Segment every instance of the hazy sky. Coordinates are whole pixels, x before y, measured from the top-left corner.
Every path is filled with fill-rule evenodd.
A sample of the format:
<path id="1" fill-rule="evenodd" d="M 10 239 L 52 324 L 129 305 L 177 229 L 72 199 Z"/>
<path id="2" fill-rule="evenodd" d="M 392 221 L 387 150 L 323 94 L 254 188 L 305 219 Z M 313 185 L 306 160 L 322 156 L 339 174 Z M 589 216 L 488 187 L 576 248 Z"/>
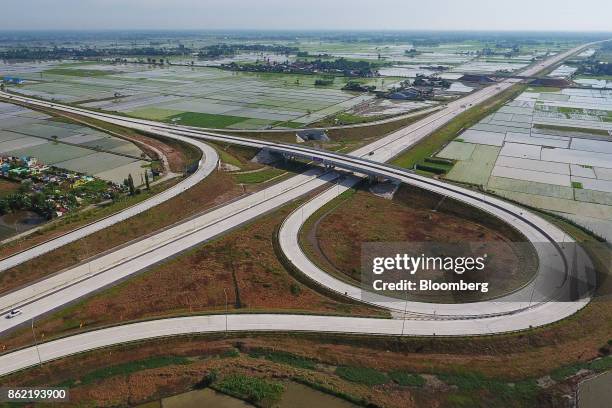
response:
<path id="1" fill-rule="evenodd" d="M 0 29 L 209 29 L 331 29 L 416 30 L 423 29 L 446 30 L 533 30 L 556 31 L 612 31 L 612 0 L 360 0 L 121 0 L 22 0 L 18 1 L 2 1 L 0 12 Z"/>

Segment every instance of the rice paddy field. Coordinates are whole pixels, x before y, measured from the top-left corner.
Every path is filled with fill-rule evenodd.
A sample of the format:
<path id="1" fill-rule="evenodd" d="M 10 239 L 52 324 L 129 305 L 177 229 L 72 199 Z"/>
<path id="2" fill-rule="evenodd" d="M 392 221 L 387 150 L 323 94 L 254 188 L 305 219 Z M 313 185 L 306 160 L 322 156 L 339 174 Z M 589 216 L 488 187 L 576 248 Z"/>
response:
<path id="1" fill-rule="evenodd" d="M 313 85 L 318 76 L 238 72 L 234 72 L 208 67 L 191 67 L 177 66 L 155 67 L 137 64 L 64 64 L 34 72 L 32 66 L 24 66 L 22 72 L 12 66 L 11 72 L 26 80 L 26 84 L 13 88 L 16 92 L 45 99 L 116 112 L 136 117 L 170 122 L 187 125 L 237 129 L 258 129 L 272 127 L 300 127 L 374 99 L 373 95 L 347 92 L 340 90 L 350 78 L 335 77 L 332 85 L 320 87 Z M 369 85 L 374 85 L 381 89 L 394 83 L 393 78 L 373 78 L 360 80 Z M 0 65 L 0 76 L 7 70 L 6 65 Z"/>
<path id="2" fill-rule="evenodd" d="M 492 74 L 498 71 L 514 72 L 523 68 L 530 64 L 534 58 L 541 57 L 546 54 L 552 55 L 567 48 L 569 44 L 539 45 L 523 46 L 520 54 L 506 57 L 502 55 L 477 55 L 484 48 L 496 49 L 494 45 L 478 41 L 467 41 L 455 43 L 443 43 L 433 46 L 423 46 L 410 44 L 366 45 L 359 43 L 355 44 L 321 43 L 301 44 L 300 49 L 304 48 L 314 54 L 328 54 L 333 56 L 353 59 L 372 60 L 390 62 L 392 65 L 379 69 L 380 74 L 384 76 L 396 76 L 412 78 L 418 74 L 429 75 L 436 72 L 431 69 L 432 66 L 444 66 L 447 70 L 441 73 L 441 77 L 451 80 L 456 80 L 464 74 Z M 416 47 L 418 51 L 417 55 L 407 55 L 406 51 Z"/>
<path id="3" fill-rule="evenodd" d="M 538 92 L 531 88 L 493 114 L 459 135 L 438 153 L 437 157 L 454 160 L 455 164 L 446 177 L 450 180 L 476 185 L 501 196 L 534 207 L 543 209 L 574 221 L 608 240 L 612 240 L 612 120 L 612 91 L 589 89 L 564 89 L 553 92 Z"/>
<path id="4" fill-rule="evenodd" d="M 417 55 L 405 54 L 415 46 L 409 43 L 385 43 L 334 41 L 319 41 L 303 39 L 294 41 L 266 41 L 272 45 L 289 45 L 316 58 L 343 58 L 368 61 L 377 65 L 381 78 L 352 78 L 335 76 L 331 85 L 315 86 L 315 81 L 325 77 L 317 75 L 297 75 L 278 73 L 233 72 L 216 68 L 222 63 L 237 62 L 251 63 L 263 59 L 278 62 L 297 59 L 296 54 L 287 55 L 268 52 L 246 52 L 216 59 L 199 59 L 190 55 L 169 57 L 172 65 L 156 66 L 135 63 L 139 58 L 126 58 L 131 63 L 91 62 L 56 62 L 0 63 L 0 75 L 16 76 L 27 81 L 22 85 L 11 87 L 13 91 L 36 97 L 148 119 L 180 124 L 214 128 L 242 129 L 291 128 L 303 127 L 342 112 L 346 112 L 376 102 L 373 94 L 348 92 L 341 89 L 349 80 L 357 80 L 366 85 L 373 85 L 380 90 L 388 89 L 404 79 L 414 77 L 419 73 L 428 75 L 439 72 L 435 67 L 446 67 L 441 76 L 449 80 L 455 81 L 466 73 L 494 73 L 501 70 L 511 72 L 524 68 L 533 58 L 556 53 L 572 45 L 560 43 L 538 43 L 521 46 L 521 53 L 506 57 L 498 53 L 493 44 L 477 41 L 442 43 L 435 45 L 419 45 Z M 474 91 L 471 87 L 454 81 L 449 91 L 458 95 Z M 209 44 L 212 39 L 201 41 L 184 39 L 184 45 L 195 48 Z M 498 54 L 483 56 L 478 54 L 484 47 L 491 47 Z M 393 112 L 411 110 L 393 106 Z M 232 45 L 232 39 L 218 40 Z M 168 47 L 177 46 L 169 42 Z"/>
<path id="5" fill-rule="evenodd" d="M 149 162 L 141 159 L 143 152 L 132 143 L 90 128 L 57 120 L 48 115 L 11 104 L 0 103 L 0 154 L 21 157 L 34 157 L 45 164 L 98 177 L 105 180 L 120 183 L 131 174 L 137 183 Z"/>

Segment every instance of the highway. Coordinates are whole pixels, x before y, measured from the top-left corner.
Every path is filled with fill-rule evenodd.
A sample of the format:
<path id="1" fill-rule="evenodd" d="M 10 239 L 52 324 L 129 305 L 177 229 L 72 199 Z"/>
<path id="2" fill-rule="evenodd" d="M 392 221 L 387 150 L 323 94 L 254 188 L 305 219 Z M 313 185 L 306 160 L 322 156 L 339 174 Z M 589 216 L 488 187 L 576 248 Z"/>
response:
<path id="1" fill-rule="evenodd" d="M 213 237 L 226 232 L 336 179 L 336 172 L 314 169 L 191 220 L 122 247 L 87 263 L 62 272 L 28 287 L 11 293 L 0 298 L 0 311 L 17 306 L 23 308 L 23 315 L 0 322 L 0 333 L 80 298 Z M 485 201 L 481 194 L 380 163 L 393 157 L 464 111 L 466 106 L 477 104 L 515 84 L 517 79 L 509 79 L 447 104 L 445 108 L 407 127 L 385 137 L 349 155 L 328 152 L 300 146 L 235 137 L 94 112 L 7 94 L 1 94 L 19 101 L 84 115 L 124 126 L 144 129 L 149 132 L 167 132 L 180 137 L 205 139 L 269 149 L 286 155 L 306 158 L 363 174 L 372 174 L 404 182 L 453 197 L 491 213 L 512 224 L 533 242 L 549 242 L 557 253 L 549 260 L 560 273 L 564 282 L 569 274 L 566 256 L 556 242 L 572 242 L 567 236 L 546 221 L 512 204 L 488 197 Z M 449 310 L 448 319 L 440 320 L 430 316 L 431 310 L 413 311 L 425 315 L 406 324 L 406 334 L 429 334 L 460 335 L 493 333 L 522 329 L 552 322 L 574 313 L 589 302 L 587 295 L 573 301 L 541 302 L 535 307 L 528 305 L 510 310 L 500 310 L 473 318 L 474 313 L 466 309 L 459 311 Z M 356 332 L 367 334 L 399 334 L 397 321 L 391 320 L 307 316 L 283 318 L 267 315 L 228 317 L 232 322 L 232 330 L 308 330 L 309 324 L 313 323 L 312 330 L 323 331 Z M 191 330 L 196 332 L 209 330 L 200 324 L 216 318 L 201 318 L 195 319 Z M 167 335 L 173 334 L 173 324 L 181 320 L 169 319 L 159 323 L 168 326 L 162 330 Z M 545 67 L 579 50 L 575 49 L 555 57 L 540 66 Z M 555 298 L 567 288 L 562 282 L 560 287 L 555 286 Z M 11 354 L 0 357 L 0 364 L 9 361 Z M 125 330 L 138 330 L 139 326 L 127 325 Z M 107 341 L 118 341 L 119 336 Z M 315 199 L 315 206 L 322 202 Z M 218 331 L 216 326 L 210 330 Z M 86 339 L 80 338 L 87 345 Z"/>
<path id="2" fill-rule="evenodd" d="M 101 220 L 74 230 L 62 236 L 38 245 L 7 258 L 0 260 L 0 272 L 10 268 L 121 221 L 146 210 L 180 193 L 200 181 L 213 171 L 218 159 L 215 150 L 202 143 L 196 144 L 208 159 L 201 162 L 195 174 L 172 188 L 144 202 Z M 508 79 L 498 84 L 492 85 L 450 103 L 444 108 L 417 122 L 371 144 L 355 154 L 364 154 L 374 150 L 377 161 L 387 161 L 457 115 L 470 106 L 477 104 L 503 91 L 520 80 Z M 196 137 L 256 147 L 265 146 L 261 143 L 254 143 L 249 139 L 224 136 L 188 127 L 166 125 L 158 122 L 127 118 L 116 115 L 99 113 L 3 92 L 0 92 L 0 96 L 13 101 L 80 115 L 109 122 L 118 125 L 181 140 L 190 143 L 197 143 L 191 138 Z M 522 74 L 529 76 L 557 63 L 572 54 L 593 44 L 586 44 L 539 62 L 523 71 Z M 288 155 L 292 155 L 291 147 L 280 151 Z"/>
<path id="3" fill-rule="evenodd" d="M 438 321 L 434 320 L 407 320 L 284 314 L 238 314 L 185 317 L 162 319 L 122 325 L 98 330 L 94 330 L 39 344 L 38 347 L 30 347 L 0 355 L 0 376 L 56 359 L 83 352 L 119 344 L 179 335 L 216 333 L 233 332 L 276 332 L 357 334 L 395 336 L 434 336 L 476 335 L 492 333 L 499 333 L 536 327 L 554 322 L 559 309 L 563 309 L 563 314 L 571 315 L 586 305 L 589 301 L 584 299 L 576 302 L 550 302 L 539 308 L 537 314 L 531 313 L 527 320 L 523 314 L 516 314 L 483 319 Z"/>
<path id="4" fill-rule="evenodd" d="M 325 185 L 336 177 L 336 173 L 313 169 L 238 200 L 145 238 L 128 243 L 117 249 L 89 261 L 67 269 L 23 288 L 8 293 L 0 297 L 0 311 L 1 315 L 18 306 L 24 313 L 11 319 L 0 318 L 0 333 L 27 322 L 32 318 L 56 309 L 89 294 L 154 265 L 174 255 L 233 229 L 302 196 L 307 193 Z"/>

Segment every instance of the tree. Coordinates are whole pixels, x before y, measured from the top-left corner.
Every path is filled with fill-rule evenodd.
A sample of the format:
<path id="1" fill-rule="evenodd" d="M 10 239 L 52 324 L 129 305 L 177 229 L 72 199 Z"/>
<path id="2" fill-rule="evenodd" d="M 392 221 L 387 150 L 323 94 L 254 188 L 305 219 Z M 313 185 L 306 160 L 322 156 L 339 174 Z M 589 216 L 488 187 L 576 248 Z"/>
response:
<path id="1" fill-rule="evenodd" d="M 135 193 L 135 188 L 133 179 L 131 174 L 129 174 L 127 179 L 129 191 L 130 196 L 133 196 Z"/>
<path id="2" fill-rule="evenodd" d="M 147 190 L 151 190 L 150 189 L 149 177 L 148 172 L 145 171 L 145 185 Z"/>
<path id="3" fill-rule="evenodd" d="M 0 199 L 0 214 L 4 214 L 9 212 L 10 208 L 8 203 L 6 200 Z"/>

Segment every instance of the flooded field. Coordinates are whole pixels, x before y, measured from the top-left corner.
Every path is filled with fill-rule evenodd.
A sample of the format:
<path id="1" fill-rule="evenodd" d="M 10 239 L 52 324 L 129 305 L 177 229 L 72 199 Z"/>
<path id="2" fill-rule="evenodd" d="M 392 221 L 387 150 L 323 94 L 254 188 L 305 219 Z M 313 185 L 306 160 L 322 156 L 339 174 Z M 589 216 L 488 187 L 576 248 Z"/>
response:
<path id="1" fill-rule="evenodd" d="M 568 89 L 539 92 L 533 88 L 528 90 L 461 134 L 438 153 L 438 157 L 454 160 L 455 164 L 446 177 L 451 180 L 481 186 L 499 195 L 537 208 L 541 208 L 569 219 L 608 239 L 612 239 L 612 139 L 609 135 L 612 131 L 612 91 L 579 89 Z"/>
<path id="2" fill-rule="evenodd" d="M 588 380 L 584 381 L 579 385 L 577 407 L 580 408 L 600 408 L 609 407 L 612 399 L 612 371 L 609 371 Z"/>
<path id="3" fill-rule="evenodd" d="M 17 212 L 10 213 L 0 216 L 0 241 L 8 238 L 14 235 L 19 234 L 33 228 L 46 222 L 45 218 L 31 211 L 15 211 Z"/>
<path id="4" fill-rule="evenodd" d="M 201 127 L 239 129 L 295 128 L 304 126 L 375 100 L 374 94 L 342 91 L 347 82 L 357 80 L 364 85 L 375 86 L 377 90 L 387 90 L 403 78 L 413 78 L 418 74 L 430 75 L 436 73 L 449 80 L 456 80 L 466 73 L 490 74 L 499 71 L 515 71 L 524 67 L 544 52 L 541 44 L 524 45 L 520 54 L 505 55 L 500 51 L 482 55 L 483 48 L 491 50 L 492 45 L 478 41 L 470 41 L 433 44 L 349 42 L 301 39 L 287 43 L 280 42 L 275 45 L 289 45 L 292 50 L 300 49 L 301 58 L 297 52 L 285 53 L 244 51 L 212 58 L 200 57 L 198 53 L 167 57 L 164 64 L 150 64 L 142 58 L 130 57 L 119 63 L 109 61 L 87 62 L 62 61 L 58 62 L 0 63 L 0 75 L 11 75 L 26 81 L 12 90 L 27 95 L 148 119 Z M 366 61 L 374 65 L 381 77 L 357 78 L 343 75 L 339 72 L 333 75 L 231 71 L 215 68 L 221 65 L 234 62 L 249 64 L 264 60 L 272 64 L 304 58 L 331 60 L 339 58 Z M 451 91 L 458 94 L 472 91 L 458 82 Z M 196 47 L 209 43 L 195 40 L 187 46 Z M 332 81 L 324 86 L 315 85 L 316 80 Z M 222 39 L 229 45 L 235 44 L 231 39 Z"/>
<path id="5" fill-rule="evenodd" d="M 95 176 L 105 180 L 121 183 L 130 173 L 136 179 L 140 180 L 140 175 L 144 173 L 144 167 L 150 163 L 142 159 L 143 152 L 133 143 L 84 126 L 55 120 L 51 116 L 15 105 L 0 102 L 0 154 L 8 156 L 23 157 L 35 157 L 43 164 Z"/>
<path id="6" fill-rule="evenodd" d="M 45 64 L 37 73 L 33 66 L 21 66 L 23 70 L 7 65 L 0 64 L 0 75 L 9 72 L 26 80 L 25 84 L 13 89 L 17 92 L 46 99 L 77 104 L 84 107 L 124 113 L 145 119 L 162 120 L 189 125 L 225 128 L 262 128 L 270 126 L 295 127 L 310 123 L 374 98 L 373 95 L 347 92 L 340 90 L 350 78 L 334 77 L 331 86 L 315 87 L 314 83 L 320 76 L 238 72 L 227 71 L 215 68 L 174 66 L 154 67 L 143 64 L 59 64 L 53 68 Z M 392 84 L 394 79 L 372 78 L 365 80 L 366 84 L 383 88 Z"/>
<path id="7" fill-rule="evenodd" d="M 165 398 L 159 401 L 155 401 L 145 404 L 139 405 L 138 408 L 197 408 L 204 407 L 227 408 L 245 408 L 254 406 L 244 401 L 213 390 L 209 388 L 191 391 L 181 394 Z M 274 406 L 274 408 L 308 408 L 315 407 L 338 408 L 355 408 L 357 406 L 349 402 L 313 389 L 298 383 L 291 382 L 284 384 L 285 390 L 279 403 Z"/>

